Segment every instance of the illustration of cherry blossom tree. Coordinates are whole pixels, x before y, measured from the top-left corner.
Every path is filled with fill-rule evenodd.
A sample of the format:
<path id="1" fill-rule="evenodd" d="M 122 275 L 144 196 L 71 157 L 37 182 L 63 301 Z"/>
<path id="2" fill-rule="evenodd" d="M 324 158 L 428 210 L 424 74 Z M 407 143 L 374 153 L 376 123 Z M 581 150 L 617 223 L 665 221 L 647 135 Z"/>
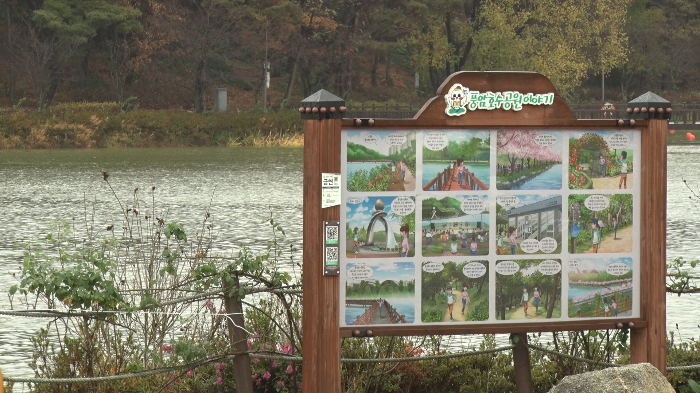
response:
<path id="1" fill-rule="evenodd" d="M 539 131 L 521 130 L 507 130 L 498 132 L 497 144 L 498 154 L 506 154 L 509 162 L 511 171 L 515 171 L 517 160 L 520 159 L 520 169 L 524 168 L 524 163 L 535 165 L 539 163 L 543 164 L 554 162 L 561 162 L 562 158 L 562 154 L 560 150 L 547 146 L 540 145 L 536 141 L 536 136 L 543 134 Z"/>

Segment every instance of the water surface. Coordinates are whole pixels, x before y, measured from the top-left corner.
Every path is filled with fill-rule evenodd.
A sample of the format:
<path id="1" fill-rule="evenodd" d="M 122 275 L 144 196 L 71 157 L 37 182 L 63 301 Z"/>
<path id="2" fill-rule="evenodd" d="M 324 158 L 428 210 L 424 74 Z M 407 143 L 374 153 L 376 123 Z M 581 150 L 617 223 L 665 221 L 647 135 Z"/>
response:
<path id="1" fill-rule="evenodd" d="M 83 221 L 86 216 L 85 201 L 95 202 L 95 227 L 101 229 L 122 222 L 118 199 L 126 207 L 134 206 L 135 188 L 141 209 L 152 208 L 150 189 L 155 186 L 156 211 L 169 221 L 182 221 L 189 234 L 198 229 L 207 210 L 212 214 L 215 252 L 229 253 L 244 243 L 256 245 L 271 239 L 270 231 L 260 223 L 273 214 L 285 228 L 287 238 L 301 249 L 302 236 L 303 148 L 190 148 L 0 151 L 0 205 L 3 209 L 0 222 L 0 309 L 9 309 L 6 290 L 16 282 L 11 273 L 18 272 L 22 257 L 16 243 L 39 240 L 49 232 L 51 223 L 59 219 Z M 670 146 L 668 150 L 668 182 L 667 241 L 668 260 L 678 257 L 694 259 L 698 256 L 700 204 L 685 186 L 684 179 L 696 190 L 700 184 L 700 146 Z M 2 317 L 0 321 L 0 364 L 7 376 L 34 376 L 27 364 L 31 356 L 30 336 L 47 322 L 42 320 Z M 683 338 L 700 337 L 699 294 L 682 296 L 668 295 L 667 324 L 669 331 L 679 329 Z M 473 336 L 456 336 L 449 348 L 478 345 L 480 340 Z M 102 171 L 107 171 L 116 197 L 103 179 Z M 401 313 L 415 317 L 417 310 L 401 308 Z M 507 336 L 499 337 L 499 345 L 506 343 Z M 691 274 L 700 275 L 699 267 L 691 270 Z M 475 171 L 483 167 L 469 168 Z"/>

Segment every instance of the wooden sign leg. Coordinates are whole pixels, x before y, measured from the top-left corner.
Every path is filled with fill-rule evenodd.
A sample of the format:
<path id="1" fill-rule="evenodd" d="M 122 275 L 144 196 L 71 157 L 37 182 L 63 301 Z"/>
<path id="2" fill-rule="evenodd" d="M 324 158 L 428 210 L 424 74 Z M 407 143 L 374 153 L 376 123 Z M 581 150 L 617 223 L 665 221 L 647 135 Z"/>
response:
<path id="1" fill-rule="evenodd" d="M 339 276 L 323 276 L 324 231 L 323 220 L 339 220 L 340 206 L 322 209 L 322 173 L 340 173 L 340 119 L 325 119 L 323 120 L 305 120 L 303 230 L 303 336 L 303 392 L 308 393 L 340 393 L 340 345 L 339 322 Z"/>
<path id="2" fill-rule="evenodd" d="M 519 333 L 512 336 L 514 337 L 518 337 L 517 343 L 515 343 L 515 347 L 513 350 L 513 356 L 515 376 L 516 388 L 517 393 L 533 393 L 533 384 L 531 372 L 531 366 L 528 347 L 527 346 L 527 333 Z"/>
<path id="3" fill-rule="evenodd" d="M 647 130 L 643 130 L 642 143 L 642 165 L 641 172 L 644 189 L 654 191 L 643 195 L 641 202 L 641 213 L 644 223 L 641 228 L 640 251 L 642 281 L 639 286 L 641 313 L 642 318 L 646 320 L 648 325 L 647 329 L 632 329 L 630 339 L 631 363 L 649 362 L 666 376 L 666 244 L 667 160 L 667 139 L 668 125 L 666 119 L 651 119 Z"/>

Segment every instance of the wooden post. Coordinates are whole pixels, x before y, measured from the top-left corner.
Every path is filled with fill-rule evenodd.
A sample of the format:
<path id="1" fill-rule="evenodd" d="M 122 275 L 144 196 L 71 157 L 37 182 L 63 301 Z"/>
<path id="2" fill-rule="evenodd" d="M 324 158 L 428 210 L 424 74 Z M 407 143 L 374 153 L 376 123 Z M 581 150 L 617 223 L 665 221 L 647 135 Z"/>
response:
<path id="1" fill-rule="evenodd" d="M 533 393 L 533 384 L 531 372 L 531 366 L 528 348 L 527 345 L 527 333 L 518 333 L 512 335 L 512 341 L 517 341 L 513 350 L 513 355 L 516 389 L 516 393 Z"/>
<path id="2" fill-rule="evenodd" d="M 641 302 L 641 315 L 648 323 L 647 329 L 633 329 L 630 336 L 631 352 L 631 363 L 649 362 L 666 375 L 666 369 L 666 215 L 667 185 L 666 171 L 667 167 L 667 120 L 653 119 L 642 137 L 642 181 L 646 191 L 641 202 L 641 214 L 646 224 L 641 226 L 640 255 L 642 265 Z"/>
<path id="3" fill-rule="evenodd" d="M 654 107 L 659 108 L 655 115 L 653 111 L 645 116 L 650 119 L 648 128 L 642 131 L 641 152 L 642 156 L 641 179 L 644 191 L 641 202 L 641 218 L 645 221 L 640 230 L 640 253 L 642 281 L 639 286 L 640 290 L 641 318 L 647 321 L 647 327 L 642 329 L 631 328 L 630 341 L 630 363 L 648 362 L 666 375 L 666 254 L 667 153 L 668 117 L 670 110 L 663 114 L 663 108 L 670 108 L 670 102 L 650 92 L 629 102 L 627 107 L 640 107 L 645 108 L 641 113 L 648 113 L 646 108 Z"/>
<path id="4" fill-rule="evenodd" d="M 223 280 L 222 284 L 224 289 L 224 304 L 228 313 L 230 314 L 226 321 L 229 334 L 230 346 L 231 350 L 236 354 L 233 361 L 234 372 L 234 376 L 236 383 L 237 393 L 253 393 L 253 382 L 249 355 L 246 353 L 248 349 L 247 344 L 248 335 L 244 329 L 244 321 L 242 303 L 237 292 L 240 288 L 238 277 L 231 272 L 232 283 Z M 232 297 L 231 291 L 235 292 Z"/>
<path id="5" fill-rule="evenodd" d="M 304 121 L 304 184 L 303 221 L 303 374 L 303 393 L 340 393 L 340 345 L 339 322 L 339 276 L 324 276 L 323 255 L 324 245 L 323 220 L 340 220 L 340 205 L 322 209 L 322 173 L 340 173 L 340 142 L 342 113 L 345 112 L 344 101 L 324 90 L 320 91 L 302 101 L 301 111 Z"/>

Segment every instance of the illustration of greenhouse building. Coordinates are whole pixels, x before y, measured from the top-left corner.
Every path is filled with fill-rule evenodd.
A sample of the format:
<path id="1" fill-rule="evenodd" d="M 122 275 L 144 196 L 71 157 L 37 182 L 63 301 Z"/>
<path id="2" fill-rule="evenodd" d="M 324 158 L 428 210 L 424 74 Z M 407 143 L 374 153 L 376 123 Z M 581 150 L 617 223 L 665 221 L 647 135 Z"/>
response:
<path id="1" fill-rule="evenodd" d="M 508 226 L 516 228 L 518 238 L 523 240 L 528 239 L 532 239 L 541 240 L 548 237 L 554 238 L 559 243 L 561 243 L 562 237 L 561 219 L 562 211 L 562 199 L 561 195 L 557 195 L 550 198 L 512 209 L 506 212 L 508 219 Z"/>

